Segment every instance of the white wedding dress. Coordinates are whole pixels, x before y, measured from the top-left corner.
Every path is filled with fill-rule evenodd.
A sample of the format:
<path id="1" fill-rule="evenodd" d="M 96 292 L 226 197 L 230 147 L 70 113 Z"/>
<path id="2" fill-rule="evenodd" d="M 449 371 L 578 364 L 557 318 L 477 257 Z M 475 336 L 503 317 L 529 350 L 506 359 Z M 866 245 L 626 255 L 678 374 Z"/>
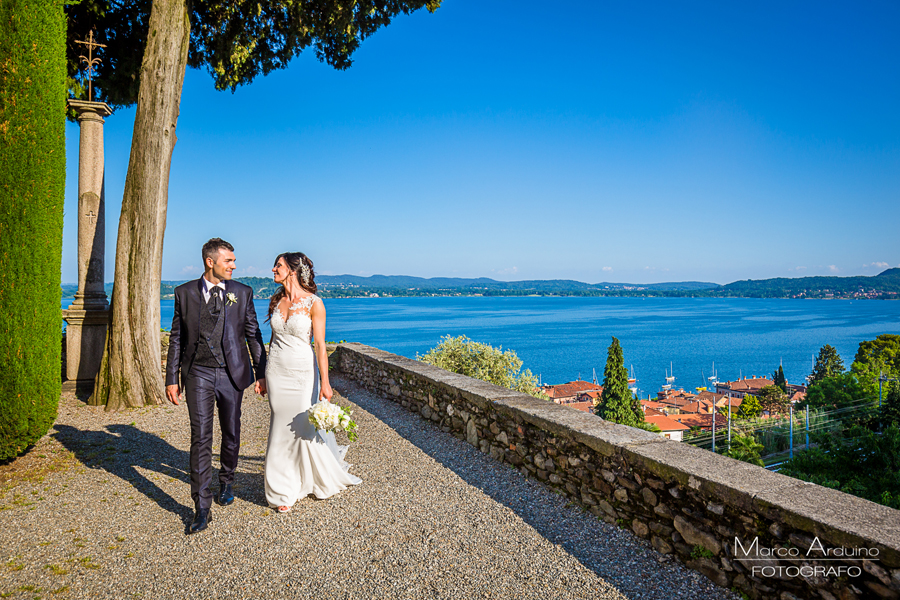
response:
<path id="1" fill-rule="evenodd" d="M 266 381 L 271 412 L 270 429 L 265 461 L 265 489 L 267 502 L 271 507 L 290 506 L 310 493 L 321 499 L 327 498 L 353 485 L 361 483 L 360 479 L 348 473 L 350 465 L 343 460 L 347 447 L 337 445 L 334 434 L 316 430 L 308 418 L 309 409 L 319 400 L 319 374 L 316 358 L 310 343 L 312 325 L 310 314 L 313 305 L 321 300 L 314 294 L 293 305 L 286 318 L 277 307 L 271 318 L 272 337 L 270 345 L 266 373 Z"/>

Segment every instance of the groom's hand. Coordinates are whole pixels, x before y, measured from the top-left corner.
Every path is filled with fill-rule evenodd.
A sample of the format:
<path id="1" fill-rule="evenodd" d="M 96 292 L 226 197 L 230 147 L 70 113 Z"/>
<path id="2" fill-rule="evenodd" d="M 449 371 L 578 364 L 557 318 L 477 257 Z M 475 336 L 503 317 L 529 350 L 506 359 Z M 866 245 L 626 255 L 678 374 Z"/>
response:
<path id="1" fill-rule="evenodd" d="M 180 386 L 176 384 L 166 386 L 166 394 L 169 401 L 175 405 L 179 405 L 179 398 L 181 394 Z"/>
<path id="2" fill-rule="evenodd" d="M 254 389 L 255 389 L 256 394 L 262 396 L 267 394 L 266 380 L 264 378 L 256 381 Z"/>

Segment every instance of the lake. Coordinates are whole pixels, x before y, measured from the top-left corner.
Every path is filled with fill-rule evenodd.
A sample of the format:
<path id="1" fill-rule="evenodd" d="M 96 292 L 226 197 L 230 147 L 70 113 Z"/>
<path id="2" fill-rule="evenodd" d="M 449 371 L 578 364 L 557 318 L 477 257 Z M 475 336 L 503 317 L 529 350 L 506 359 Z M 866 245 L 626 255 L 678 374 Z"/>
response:
<path id="1" fill-rule="evenodd" d="M 720 380 L 725 381 L 744 376 L 769 375 L 782 363 L 789 382 L 801 384 L 812 369 L 812 358 L 825 343 L 835 346 L 849 369 L 859 343 L 885 333 L 900 334 L 900 301 L 775 300 L 765 299 L 543 297 L 430 297 L 422 298 L 362 298 L 325 300 L 328 316 L 327 339 L 359 342 L 412 358 L 435 346 L 443 335 L 465 335 L 474 340 L 514 350 L 528 368 L 545 383 L 561 383 L 579 378 L 591 380 L 594 368 L 601 381 L 611 336 L 618 337 L 623 347 L 626 366 L 633 369 L 643 396 L 660 390 L 671 363 L 677 386 L 689 389 L 706 384 L 714 365 Z M 255 303 L 266 342 L 272 332 L 264 322 L 268 301 L 258 299 Z M 174 300 L 162 300 L 162 327 L 170 328 Z M 72 301 L 63 300 L 64 309 Z"/>

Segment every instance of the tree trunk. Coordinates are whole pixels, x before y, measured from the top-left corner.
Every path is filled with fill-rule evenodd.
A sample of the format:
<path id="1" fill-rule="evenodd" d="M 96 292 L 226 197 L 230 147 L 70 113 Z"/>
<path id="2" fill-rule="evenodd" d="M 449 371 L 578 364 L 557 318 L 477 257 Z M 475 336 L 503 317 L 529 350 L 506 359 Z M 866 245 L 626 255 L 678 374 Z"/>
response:
<path id="1" fill-rule="evenodd" d="M 117 241 L 111 323 L 102 365 L 89 404 L 106 406 L 107 410 L 162 403 L 165 397 L 161 366 L 160 335 L 160 299 L 161 263 L 167 208 L 168 183 L 172 154 L 176 140 L 176 126 L 188 53 L 190 25 L 186 0 L 154 0 L 151 8 L 148 38 L 143 58 L 130 159 L 124 191 Z"/>

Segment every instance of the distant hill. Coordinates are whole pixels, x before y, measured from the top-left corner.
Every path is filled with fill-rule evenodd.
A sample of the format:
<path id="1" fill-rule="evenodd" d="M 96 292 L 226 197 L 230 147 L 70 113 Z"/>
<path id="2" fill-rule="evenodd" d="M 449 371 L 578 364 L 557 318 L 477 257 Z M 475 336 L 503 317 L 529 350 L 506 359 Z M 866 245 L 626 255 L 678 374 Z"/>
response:
<path id="1" fill-rule="evenodd" d="M 900 268 L 891 268 L 875 276 L 782 278 L 737 281 L 723 286 L 707 282 L 669 282 L 649 284 L 636 284 L 603 282 L 592 284 L 571 280 L 529 280 L 506 282 L 485 278 L 428 278 L 376 275 L 366 277 L 350 275 L 321 275 L 316 278 L 320 294 L 324 297 L 368 296 L 374 294 L 400 296 L 463 295 L 564 295 L 597 296 L 609 295 L 624 296 L 638 295 L 774 298 L 900 298 Z M 256 298 L 269 298 L 280 286 L 270 278 L 244 277 L 236 280 L 251 286 Z M 161 297 L 171 298 L 175 287 L 185 281 L 163 281 L 161 287 Z M 63 284 L 63 298 L 72 297 L 77 290 L 76 284 Z M 112 293 L 112 283 L 107 283 L 105 288 L 108 295 Z"/>
<path id="2" fill-rule="evenodd" d="M 848 277 L 826 276 L 794 278 L 778 278 L 762 280 L 747 280 L 734 282 L 721 287 L 722 295 L 748 297 L 888 297 L 900 293 L 900 268 L 891 268 L 875 276 L 854 276 Z"/>
<path id="3" fill-rule="evenodd" d="M 719 284 L 703 282 L 690 282 L 643 284 L 615 283 L 604 282 L 592 284 L 571 280 L 527 280 L 506 282 L 485 278 L 423 278 L 407 276 L 395 276 L 375 275 L 367 277 L 348 275 L 329 276 L 323 275 L 316 278 L 318 284 L 326 288 L 350 288 L 355 287 L 435 291 L 440 290 L 501 291 L 505 290 L 513 291 L 557 292 L 620 290 L 663 290 L 667 291 L 690 290 L 705 290 L 719 288 Z"/>

